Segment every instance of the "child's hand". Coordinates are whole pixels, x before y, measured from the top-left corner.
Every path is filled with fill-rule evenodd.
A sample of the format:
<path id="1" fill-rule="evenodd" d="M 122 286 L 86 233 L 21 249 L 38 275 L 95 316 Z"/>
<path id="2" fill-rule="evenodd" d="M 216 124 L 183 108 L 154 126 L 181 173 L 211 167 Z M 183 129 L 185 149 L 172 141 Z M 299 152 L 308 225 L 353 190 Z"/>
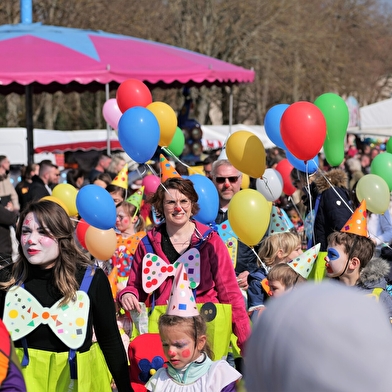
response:
<path id="1" fill-rule="evenodd" d="M 239 287 L 243 290 L 247 290 L 249 286 L 248 284 L 248 280 L 247 280 L 249 273 L 249 271 L 242 271 L 237 277 L 237 281 L 239 285 Z"/>

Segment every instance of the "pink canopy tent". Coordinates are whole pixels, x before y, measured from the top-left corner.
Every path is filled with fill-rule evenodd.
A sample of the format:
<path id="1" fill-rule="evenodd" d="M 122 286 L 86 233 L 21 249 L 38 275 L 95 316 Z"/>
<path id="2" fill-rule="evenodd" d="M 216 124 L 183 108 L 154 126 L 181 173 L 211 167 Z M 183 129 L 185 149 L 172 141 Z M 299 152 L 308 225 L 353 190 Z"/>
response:
<path id="1" fill-rule="evenodd" d="M 97 31 L 43 25 L 39 23 L 0 26 L 0 51 L 2 58 L 0 65 L 0 93 L 4 94 L 17 91 L 24 92 L 23 85 L 34 85 L 34 91 L 72 91 L 94 87 L 102 89 L 102 85 L 113 82 L 118 84 L 129 78 L 139 79 L 152 86 L 178 86 L 227 85 L 253 82 L 255 72 L 217 59 L 184 49 L 143 39 Z"/>
<path id="2" fill-rule="evenodd" d="M 181 48 L 137 38 L 98 31 L 43 25 L 39 23 L 23 23 L 12 25 L 0 25 L 0 94 L 8 94 L 12 92 L 26 95 L 26 126 L 28 130 L 28 161 L 33 162 L 33 134 L 31 93 L 45 92 L 95 91 L 102 90 L 105 84 L 107 93 L 110 88 L 115 88 L 122 82 L 131 78 L 139 79 L 150 87 L 173 87 L 211 85 L 228 85 L 253 82 L 255 76 L 253 71 L 223 61 Z"/>

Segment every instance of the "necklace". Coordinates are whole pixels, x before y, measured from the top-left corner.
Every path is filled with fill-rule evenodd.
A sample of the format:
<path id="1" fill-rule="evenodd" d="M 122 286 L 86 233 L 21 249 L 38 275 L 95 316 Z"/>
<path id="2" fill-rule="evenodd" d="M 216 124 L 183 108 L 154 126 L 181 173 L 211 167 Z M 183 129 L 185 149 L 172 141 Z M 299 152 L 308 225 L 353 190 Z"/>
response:
<path id="1" fill-rule="evenodd" d="M 195 227 L 193 223 L 189 222 L 190 224 L 189 228 L 185 231 L 185 234 L 176 236 L 174 234 L 169 236 L 170 241 L 174 247 L 178 250 L 179 249 L 181 249 L 190 244 L 191 240 L 194 230 Z"/>

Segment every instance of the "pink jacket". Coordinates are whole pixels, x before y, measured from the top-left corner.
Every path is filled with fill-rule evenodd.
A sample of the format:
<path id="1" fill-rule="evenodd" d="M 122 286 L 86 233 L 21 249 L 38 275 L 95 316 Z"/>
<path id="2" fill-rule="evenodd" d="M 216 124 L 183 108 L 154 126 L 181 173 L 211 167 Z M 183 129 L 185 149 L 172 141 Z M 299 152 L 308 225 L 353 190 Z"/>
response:
<path id="1" fill-rule="evenodd" d="M 211 231 L 198 249 L 200 253 L 201 267 L 200 273 L 201 279 L 200 283 L 196 290 L 196 303 L 203 303 L 209 302 L 218 303 L 232 304 L 233 333 L 238 337 L 238 345 L 242 351 L 245 343 L 251 332 L 249 318 L 246 311 L 244 300 L 238 285 L 232 263 L 225 244 L 216 232 Z M 125 293 L 131 293 L 137 297 L 140 302 L 146 302 L 148 295 L 143 291 L 142 284 L 142 261 L 144 256 L 147 252 L 144 244 L 141 240 L 135 253 L 127 285 L 119 294 L 119 301 Z M 161 245 L 161 230 L 159 226 L 147 233 L 148 238 L 154 250 L 153 252 L 169 264 L 170 264 L 162 250 Z M 155 292 L 155 305 L 166 305 L 169 298 L 173 280 L 173 278 L 168 278 Z M 193 221 L 196 225 L 198 232 L 204 235 L 209 228 L 197 221 Z M 194 233 L 191 240 L 192 247 L 196 247 L 200 242 L 200 238 Z"/>

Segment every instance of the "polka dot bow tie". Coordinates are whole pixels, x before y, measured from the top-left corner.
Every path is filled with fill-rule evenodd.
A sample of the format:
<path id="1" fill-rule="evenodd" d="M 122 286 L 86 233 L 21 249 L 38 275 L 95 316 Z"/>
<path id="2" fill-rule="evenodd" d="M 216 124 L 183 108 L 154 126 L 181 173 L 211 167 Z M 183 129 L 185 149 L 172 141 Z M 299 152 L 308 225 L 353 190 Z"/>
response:
<path id="1" fill-rule="evenodd" d="M 180 263 L 184 264 L 187 275 L 192 289 L 196 288 L 200 282 L 200 252 L 196 249 L 191 249 L 180 256 L 174 264 L 169 264 L 158 256 L 152 253 L 147 253 L 144 257 L 142 263 L 142 283 L 143 289 L 146 293 L 150 293 L 157 289 L 166 279 L 167 277 L 174 276 L 177 268 Z"/>

